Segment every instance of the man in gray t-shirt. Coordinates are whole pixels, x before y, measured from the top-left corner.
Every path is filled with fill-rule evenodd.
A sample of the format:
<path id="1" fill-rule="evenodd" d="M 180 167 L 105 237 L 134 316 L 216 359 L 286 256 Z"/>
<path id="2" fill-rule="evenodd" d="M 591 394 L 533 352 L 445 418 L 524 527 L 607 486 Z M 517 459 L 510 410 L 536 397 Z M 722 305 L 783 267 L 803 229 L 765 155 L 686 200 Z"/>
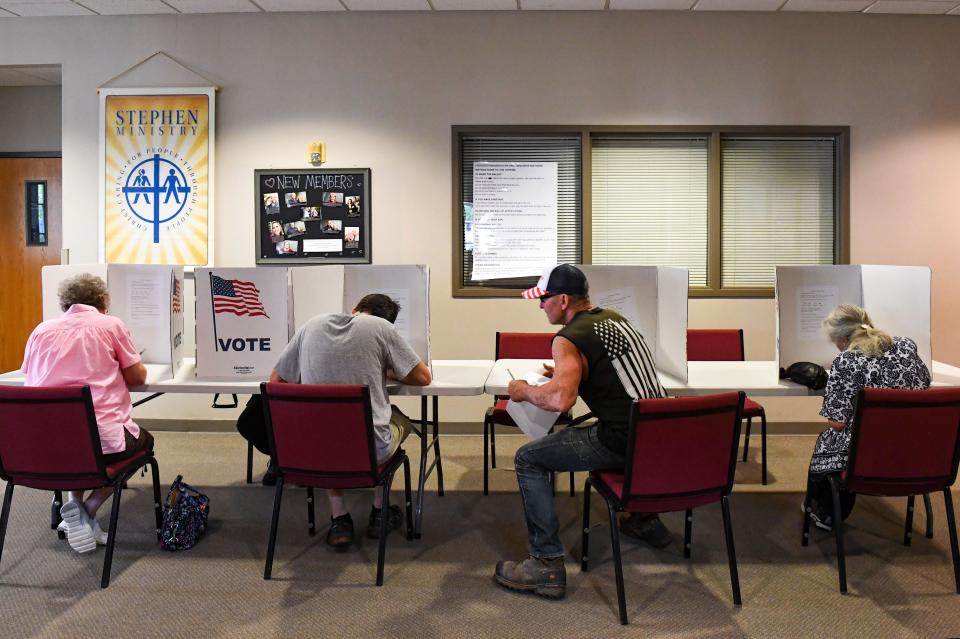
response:
<path id="1" fill-rule="evenodd" d="M 411 426 L 409 419 L 390 404 L 387 391 L 388 378 L 412 385 L 427 385 L 433 380 L 429 369 L 393 325 L 401 307 L 384 294 L 369 294 L 360 300 L 351 314 L 336 314 L 317 316 L 306 323 L 296 334 L 284 350 L 271 375 L 270 382 L 317 384 L 360 384 L 368 386 L 370 391 L 378 461 L 382 463 L 391 457 L 409 433 Z M 353 526 L 351 517 L 345 506 L 341 490 L 327 490 L 331 511 L 331 526 L 326 542 L 335 547 L 348 546 L 353 540 Z M 366 536 L 378 538 L 383 492 L 377 488 Z M 388 530 L 398 527 L 403 518 L 400 506 L 391 506 L 388 516 Z"/>

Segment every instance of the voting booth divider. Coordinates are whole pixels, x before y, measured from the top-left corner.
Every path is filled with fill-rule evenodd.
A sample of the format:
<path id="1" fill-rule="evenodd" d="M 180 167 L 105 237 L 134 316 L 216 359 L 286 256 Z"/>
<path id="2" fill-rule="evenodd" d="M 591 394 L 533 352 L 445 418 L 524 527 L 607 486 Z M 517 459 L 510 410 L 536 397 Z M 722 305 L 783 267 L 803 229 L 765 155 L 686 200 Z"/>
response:
<path id="1" fill-rule="evenodd" d="M 144 364 L 163 367 L 155 379 L 175 378 L 183 363 L 184 315 L 184 270 L 182 266 L 160 265 L 87 264 L 45 265 L 41 276 L 44 321 L 63 315 L 59 305 L 58 287 L 63 281 L 79 274 L 89 273 L 100 277 L 106 282 L 110 298 L 109 313 L 121 319 L 127 327 Z"/>
<path id="2" fill-rule="evenodd" d="M 243 268 L 195 268 L 196 306 L 196 378 L 204 380 L 229 380 L 246 379 L 258 381 L 268 379 L 281 353 L 291 337 L 293 328 L 292 299 L 287 268 L 280 267 L 266 268 L 247 267 Z"/>
<path id="3" fill-rule="evenodd" d="M 401 309 L 395 323 L 396 328 L 428 366 L 430 365 L 430 339 L 429 268 L 425 265 L 331 265 L 292 268 L 293 313 L 297 330 L 311 318 L 321 314 L 338 313 L 350 313 L 363 296 L 372 293 L 381 293 L 388 296 L 400 305 Z"/>
<path id="4" fill-rule="evenodd" d="M 869 265 L 822 265 L 818 266 L 780 266 L 776 268 L 777 354 L 779 366 L 786 367 L 795 362 L 806 361 L 818 364 L 829 370 L 838 352 L 822 330 L 822 322 L 834 307 L 841 304 L 853 304 L 866 309 L 876 327 L 894 336 L 907 337 L 916 341 L 920 358 L 932 371 L 931 310 L 931 272 L 929 267 Z"/>
<path id="5" fill-rule="evenodd" d="M 686 345 L 686 335 L 688 319 L 688 270 L 683 268 L 648 266 L 577 265 L 587 277 L 591 302 L 596 306 L 615 310 L 625 317 L 643 336 L 652 353 L 657 370 L 683 381 L 688 380 Z"/>

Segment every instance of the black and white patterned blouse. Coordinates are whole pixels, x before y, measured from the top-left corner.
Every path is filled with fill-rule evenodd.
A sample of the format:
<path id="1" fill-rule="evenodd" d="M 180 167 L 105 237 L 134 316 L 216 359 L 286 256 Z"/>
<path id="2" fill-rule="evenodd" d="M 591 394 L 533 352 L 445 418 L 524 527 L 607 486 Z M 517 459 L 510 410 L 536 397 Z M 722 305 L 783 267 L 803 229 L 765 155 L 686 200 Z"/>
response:
<path id="1" fill-rule="evenodd" d="M 930 373 L 917 352 L 916 342 L 908 338 L 895 337 L 892 346 L 877 357 L 868 356 L 858 349 L 849 349 L 842 352 L 834 359 L 831 367 L 820 414 L 830 420 L 845 423 L 846 427 L 839 432 L 829 427 L 818 437 L 810 467 L 810 475 L 817 475 L 841 471 L 846 468 L 852 432 L 850 426 L 854 416 L 856 396 L 862 388 L 925 389 L 930 386 Z"/>

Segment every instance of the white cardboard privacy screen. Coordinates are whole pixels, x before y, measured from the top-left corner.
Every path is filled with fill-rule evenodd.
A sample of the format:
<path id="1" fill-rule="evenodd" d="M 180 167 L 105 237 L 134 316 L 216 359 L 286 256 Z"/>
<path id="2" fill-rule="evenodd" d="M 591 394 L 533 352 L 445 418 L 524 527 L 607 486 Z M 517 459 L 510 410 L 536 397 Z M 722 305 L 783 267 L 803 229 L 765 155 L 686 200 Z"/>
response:
<path id="1" fill-rule="evenodd" d="M 322 266 L 301 266 L 290 268 L 291 277 L 294 321 L 295 330 L 299 330 L 307 321 L 316 316 L 344 312 L 343 301 L 344 265 L 324 265 Z"/>
<path id="2" fill-rule="evenodd" d="M 65 264 L 43 266 L 41 275 L 43 310 L 43 321 L 60 317 L 63 313 L 59 305 L 58 289 L 60 284 L 67 279 L 83 273 L 88 273 L 100 277 L 106 282 L 108 278 L 108 266 L 104 264 Z"/>
<path id="3" fill-rule="evenodd" d="M 780 266 L 776 272 L 777 322 L 777 355 L 780 366 L 785 367 L 797 361 L 811 361 L 829 369 L 838 352 L 822 330 L 822 321 L 837 304 L 854 304 L 867 310 L 877 327 L 893 335 L 908 337 L 916 341 L 920 355 L 930 369 L 932 364 L 930 321 L 930 270 L 925 267 L 838 265 L 815 266 Z"/>
<path id="4" fill-rule="evenodd" d="M 931 314 L 931 270 L 927 267 L 903 266 L 862 265 L 862 274 L 864 306 L 876 326 L 894 336 L 910 337 L 917 343 L 918 353 L 927 366 L 928 370 L 932 371 Z"/>
<path id="5" fill-rule="evenodd" d="M 660 370 L 685 382 L 688 378 L 687 353 L 686 346 L 688 322 L 689 269 L 670 267 L 658 267 L 658 322 L 657 365 Z"/>
<path id="6" fill-rule="evenodd" d="M 395 322 L 396 329 L 407 341 L 424 362 L 429 366 L 430 361 L 429 267 L 425 265 L 348 265 L 344 267 L 343 312 L 349 312 L 364 295 L 371 293 L 384 293 L 399 303 L 402 309 Z"/>
<path id="7" fill-rule="evenodd" d="M 163 265 L 92 265 L 73 264 L 43 267 L 42 276 L 44 320 L 61 316 L 57 291 L 61 282 L 80 273 L 90 273 L 101 277 L 106 281 L 110 297 L 110 314 L 120 318 L 127 327 L 144 363 L 171 367 L 168 374 L 165 370 L 157 379 L 174 376 L 182 364 L 183 318 L 183 267 Z"/>
<path id="8" fill-rule="evenodd" d="M 586 275 L 589 285 L 591 302 L 596 306 L 616 310 L 633 324 L 644 337 L 653 355 L 657 369 L 685 381 L 687 377 L 686 348 L 688 274 L 686 269 L 649 266 L 577 265 Z"/>
<path id="9" fill-rule="evenodd" d="M 197 332 L 196 341 L 196 375 L 198 379 L 217 380 L 249 379 L 266 381 L 290 337 L 292 313 L 290 289 L 287 268 L 195 268 Z"/>
<path id="10" fill-rule="evenodd" d="M 401 311 L 396 323 L 397 329 L 407 340 L 425 363 L 430 364 L 429 325 L 429 268 L 423 265 L 331 265 L 330 266 L 298 267 L 292 269 L 291 275 L 295 323 L 297 331 L 313 316 L 334 313 L 350 313 L 356 304 L 364 295 L 377 292 L 386 294 L 400 303 Z"/>

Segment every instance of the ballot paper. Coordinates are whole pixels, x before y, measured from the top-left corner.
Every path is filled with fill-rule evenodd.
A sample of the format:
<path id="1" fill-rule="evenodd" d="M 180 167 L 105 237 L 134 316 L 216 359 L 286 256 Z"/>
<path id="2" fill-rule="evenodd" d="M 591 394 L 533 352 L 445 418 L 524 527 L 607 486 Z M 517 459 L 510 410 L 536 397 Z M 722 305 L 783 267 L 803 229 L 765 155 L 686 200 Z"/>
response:
<path id="1" fill-rule="evenodd" d="M 560 414 L 558 411 L 548 411 L 540 408 L 529 402 L 517 402 L 509 400 L 507 406 L 507 412 L 519 427 L 532 441 L 542 438 L 551 430 Z M 549 378 L 533 373 L 529 373 L 522 378 L 531 386 L 538 386 L 550 382 Z"/>

